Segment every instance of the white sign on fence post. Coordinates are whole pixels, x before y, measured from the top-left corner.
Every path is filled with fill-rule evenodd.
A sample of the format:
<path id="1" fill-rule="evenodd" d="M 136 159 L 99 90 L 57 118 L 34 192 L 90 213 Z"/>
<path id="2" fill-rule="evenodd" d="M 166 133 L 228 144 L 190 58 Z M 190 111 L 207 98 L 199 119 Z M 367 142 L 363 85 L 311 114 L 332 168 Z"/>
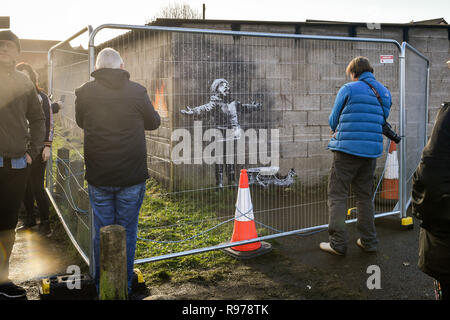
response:
<path id="1" fill-rule="evenodd" d="M 392 55 L 380 55 L 380 63 L 394 63 L 394 56 Z"/>

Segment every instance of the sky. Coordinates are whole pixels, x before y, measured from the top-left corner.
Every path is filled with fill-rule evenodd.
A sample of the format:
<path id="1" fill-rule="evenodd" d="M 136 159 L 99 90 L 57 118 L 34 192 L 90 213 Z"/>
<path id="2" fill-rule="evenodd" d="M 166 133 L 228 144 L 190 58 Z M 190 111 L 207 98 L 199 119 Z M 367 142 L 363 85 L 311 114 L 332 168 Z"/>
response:
<path id="1" fill-rule="evenodd" d="M 347 0 L 209 0 L 182 0 L 176 2 L 183 2 L 202 12 L 202 4 L 206 4 L 206 19 L 241 20 L 292 21 L 302 22 L 308 19 L 354 22 L 401 23 L 438 18 L 443 18 L 450 23 L 450 0 L 387 0 L 379 1 Z M 89 24 L 94 28 L 104 23 L 131 24 L 142 25 L 147 22 L 165 5 L 176 3 L 172 0 L 130 0 L 124 1 L 106 0 L 42 0 L 38 1 L 22 0 L 1 0 L 0 11 L 0 16 L 10 16 L 11 30 L 23 39 L 61 40 L 66 39 Z"/>

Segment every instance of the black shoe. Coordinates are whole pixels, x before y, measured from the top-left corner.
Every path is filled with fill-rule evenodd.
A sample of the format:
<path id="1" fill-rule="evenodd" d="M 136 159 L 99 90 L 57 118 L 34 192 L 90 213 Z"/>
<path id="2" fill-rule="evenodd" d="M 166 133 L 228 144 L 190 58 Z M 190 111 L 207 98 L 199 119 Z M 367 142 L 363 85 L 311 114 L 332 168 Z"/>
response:
<path id="1" fill-rule="evenodd" d="M 35 226 L 36 226 L 36 220 L 34 219 L 26 219 L 23 225 L 17 228 L 17 231 L 22 231 L 30 229 Z"/>
<path id="2" fill-rule="evenodd" d="M 49 221 L 48 220 L 44 220 L 39 224 L 39 228 L 38 232 L 43 236 L 50 237 L 52 235 L 52 231 L 50 227 Z"/>
<path id="3" fill-rule="evenodd" d="M 14 283 L 10 281 L 8 282 L 0 285 L 0 300 L 27 300 L 26 294 L 26 290 L 23 288 L 14 284 Z"/>

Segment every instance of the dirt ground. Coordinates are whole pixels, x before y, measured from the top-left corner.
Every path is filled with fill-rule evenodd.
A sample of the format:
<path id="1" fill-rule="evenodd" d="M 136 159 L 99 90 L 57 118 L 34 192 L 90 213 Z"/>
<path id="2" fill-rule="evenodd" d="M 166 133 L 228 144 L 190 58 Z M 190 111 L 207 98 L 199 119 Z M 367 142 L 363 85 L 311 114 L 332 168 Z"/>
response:
<path id="1" fill-rule="evenodd" d="M 74 248 L 67 248 L 67 242 L 62 240 L 60 231 L 57 235 L 47 238 L 39 235 L 36 226 L 32 230 L 16 232 L 16 239 L 11 256 L 9 277 L 13 282 L 22 286 L 27 290 L 27 300 L 40 300 L 39 291 L 39 284 L 41 279 L 53 276 L 67 273 L 67 267 L 71 265 L 81 265 L 81 259 L 76 254 Z"/>
<path id="2" fill-rule="evenodd" d="M 417 269 L 419 224 L 416 220 L 414 230 L 402 230 L 396 218 L 381 218 L 376 222 L 379 241 L 379 249 L 377 253 L 368 254 L 357 247 L 355 242 L 358 237 L 355 225 L 348 225 L 351 240 L 346 257 L 335 256 L 318 250 L 319 242 L 328 240 L 325 232 L 306 237 L 291 236 L 272 241 L 273 251 L 265 255 L 251 260 L 239 262 L 237 267 L 233 267 L 214 279 L 209 279 L 199 274 L 196 280 L 176 286 L 169 283 L 150 288 L 152 294 L 146 299 L 222 299 L 259 300 L 263 299 L 282 300 L 393 300 L 434 300 L 434 292 L 432 279 Z M 373 265 L 379 266 L 381 277 L 381 288 L 370 290 L 367 285 L 368 278 L 373 274 L 367 268 Z"/>
<path id="3" fill-rule="evenodd" d="M 269 241 L 272 245 L 272 251 L 262 256 L 249 260 L 243 260 L 215 270 L 199 271 L 193 270 L 192 276 L 182 282 L 174 282 L 169 279 L 160 283 L 149 286 L 148 294 L 139 298 L 149 300 L 287 300 L 332 300 L 341 299 L 384 300 L 434 300 L 434 292 L 431 278 L 422 273 L 417 267 L 417 254 L 419 225 L 416 220 L 414 230 L 402 231 L 396 218 L 382 218 L 377 221 L 377 231 L 380 242 L 378 253 L 369 254 L 362 251 L 356 245 L 357 234 L 355 225 L 348 225 L 351 240 L 346 257 L 333 256 L 318 249 L 318 244 L 327 239 L 327 233 L 323 232 L 307 237 L 291 236 Z M 29 300 L 40 300 L 38 290 L 39 279 L 48 276 L 66 273 L 67 266 L 80 263 L 80 258 L 57 237 L 48 239 L 39 236 L 34 232 L 18 232 L 16 238 L 16 242 L 12 253 L 10 278 L 27 289 Z M 368 290 L 367 281 L 370 275 L 367 270 L 370 265 L 379 266 L 381 273 L 381 289 Z"/>

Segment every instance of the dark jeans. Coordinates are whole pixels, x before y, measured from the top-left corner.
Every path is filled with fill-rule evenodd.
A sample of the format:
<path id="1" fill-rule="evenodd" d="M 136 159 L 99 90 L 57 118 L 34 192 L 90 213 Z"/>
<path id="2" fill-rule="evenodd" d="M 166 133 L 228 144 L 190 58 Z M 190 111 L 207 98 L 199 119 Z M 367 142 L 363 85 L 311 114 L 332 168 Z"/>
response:
<path id="1" fill-rule="evenodd" d="M 329 226 L 329 238 L 331 247 L 337 251 L 345 254 L 347 249 L 347 245 L 349 238 L 345 223 L 347 211 L 347 199 L 349 194 L 350 186 L 355 195 L 357 211 L 357 229 L 361 236 L 361 241 L 366 250 L 376 250 L 378 241 L 376 237 L 376 231 L 374 222 L 373 185 L 374 173 L 376 166 L 376 159 L 359 157 L 336 151 L 335 150 L 328 186 Z"/>
<path id="2" fill-rule="evenodd" d="M 44 178 L 46 167 L 47 162 L 43 162 L 40 154 L 33 161 L 31 166 L 29 168 L 29 175 L 25 194 L 24 203 L 26 209 L 27 215 L 27 220 L 33 220 L 33 215 L 34 201 L 36 200 L 39 209 L 41 222 L 49 219 L 49 200 L 46 192 L 44 188 Z"/>
<path id="3" fill-rule="evenodd" d="M 93 218 L 95 231 L 94 242 L 94 279 L 99 290 L 100 264 L 100 229 L 105 226 L 115 224 L 121 225 L 125 228 L 126 232 L 127 260 L 128 282 L 129 293 L 131 291 L 131 287 L 134 268 L 134 263 L 137 235 L 139 213 L 145 193 L 145 182 L 129 187 L 97 187 L 89 184 L 88 187 L 90 202 L 93 212 Z"/>
<path id="4" fill-rule="evenodd" d="M 25 190 L 27 177 L 27 169 L 12 169 L 10 160 L 5 158 L 4 161 L 4 167 L 0 167 L 0 283 L 7 279 L 9 271 L 9 260 L 15 239 L 15 230 L 18 220 L 18 214 Z"/>

